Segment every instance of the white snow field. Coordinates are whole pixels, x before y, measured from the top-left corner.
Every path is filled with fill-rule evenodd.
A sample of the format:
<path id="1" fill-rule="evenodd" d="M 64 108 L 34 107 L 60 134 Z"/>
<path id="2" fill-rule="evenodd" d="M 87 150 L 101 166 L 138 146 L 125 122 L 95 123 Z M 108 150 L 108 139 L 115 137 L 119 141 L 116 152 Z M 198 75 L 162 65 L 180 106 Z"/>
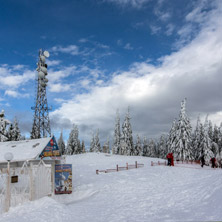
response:
<path id="1" fill-rule="evenodd" d="M 59 222 L 124 222 L 159 221 L 222 221 L 222 169 L 212 169 L 209 167 L 202 168 L 198 165 L 176 165 L 175 167 L 161 166 L 151 166 L 150 162 L 160 160 L 144 157 L 133 157 L 92 153 L 84 154 L 67 157 L 67 163 L 73 163 L 73 193 L 69 195 L 58 195 L 53 198 L 47 197 L 12 208 L 8 213 L 0 215 L 0 221 L 9 222 L 13 221 L 22 222 L 38 221 Z M 124 167 L 126 163 L 133 164 L 136 160 L 140 163 L 145 163 L 143 168 L 134 169 L 117 172 L 96 175 L 96 169 L 103 170 L 111 168 L 115 168 L 116 164 Z"/>

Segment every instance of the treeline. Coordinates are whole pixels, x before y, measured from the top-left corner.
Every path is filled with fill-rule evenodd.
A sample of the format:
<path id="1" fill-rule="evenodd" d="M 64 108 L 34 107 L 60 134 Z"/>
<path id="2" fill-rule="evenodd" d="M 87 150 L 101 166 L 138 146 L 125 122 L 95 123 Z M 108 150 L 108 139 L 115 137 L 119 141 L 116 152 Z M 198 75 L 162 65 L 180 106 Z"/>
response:
<path id="1" fill-rule="evenodd" d="M 23 139 L 25 138 L 21 136 L 21 133 L 18 124 L 17 118 L 15 117 L 13 122 L 12 124 L 9 120 L 5 119 L 5 114 L 3 109 L 0 113 L 0 142 L 13 141 L 18 141 Z"/>

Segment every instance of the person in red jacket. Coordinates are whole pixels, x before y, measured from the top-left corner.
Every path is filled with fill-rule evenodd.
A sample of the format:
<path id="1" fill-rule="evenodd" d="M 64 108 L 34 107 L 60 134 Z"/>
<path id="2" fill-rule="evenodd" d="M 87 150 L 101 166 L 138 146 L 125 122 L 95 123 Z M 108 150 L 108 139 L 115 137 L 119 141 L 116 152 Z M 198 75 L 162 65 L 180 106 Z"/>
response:
<path id="1" fill-rule="evenodd" d="M 169 152 L 166 157 L 167 157 L 168 162 L 168 166 L 171 166 L 171 156 Z"/>

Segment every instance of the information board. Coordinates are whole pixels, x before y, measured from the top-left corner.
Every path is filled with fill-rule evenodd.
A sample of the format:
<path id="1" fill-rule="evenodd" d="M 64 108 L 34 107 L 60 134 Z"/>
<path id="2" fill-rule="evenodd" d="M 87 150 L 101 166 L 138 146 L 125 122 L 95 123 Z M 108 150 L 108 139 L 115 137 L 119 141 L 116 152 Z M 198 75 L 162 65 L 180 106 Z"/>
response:
<path id="1" fill-rule="evenodd" d="M 68 194 L 72 193 L 72 164 L 56 164 L 55 167 L 55 194 Z"/>

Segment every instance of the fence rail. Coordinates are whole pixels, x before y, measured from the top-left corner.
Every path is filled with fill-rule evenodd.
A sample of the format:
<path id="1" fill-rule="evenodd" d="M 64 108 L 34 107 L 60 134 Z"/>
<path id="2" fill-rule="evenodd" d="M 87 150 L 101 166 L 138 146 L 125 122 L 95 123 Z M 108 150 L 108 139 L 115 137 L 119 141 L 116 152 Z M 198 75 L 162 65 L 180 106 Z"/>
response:
<path id="1" fill-rule="evenodd" d="M 177 161 L 173 161 L 177 164 L 200 164 L 200 160 L 187 160 L 183 161 L 175 160 Z M 167 161 L 161 162 L 160 161 L 156 162 L 151 161 L 151 166 L 165 165 L 166 166 L 167 165 Z"/>
<path id="2" fill-rule="evenodd" d="M 155 162 L 151 161 L 151 166 L 163 165 L 166 166 L 167 164 L 167 162 L 166 161 L 162 162 L 158 161 L 159 162 Z"/>
<path id="3" fill-rule="evenodd" d="M 144 167 L 144 164 L 140 164 L 136 162 L 138 161 L 135 161 L 135 164 L 131 165 L 133 164 L 129 165 L 130 164 L 126 163 L 126 166 L 121 166 L 121 167 L 118 165 L 117 164 L 115 169 L 97 170 L 96 169 L 96 174 L 103 173 L 117 172 L 120 171 L 132 169 L 143 167 Z"/>

